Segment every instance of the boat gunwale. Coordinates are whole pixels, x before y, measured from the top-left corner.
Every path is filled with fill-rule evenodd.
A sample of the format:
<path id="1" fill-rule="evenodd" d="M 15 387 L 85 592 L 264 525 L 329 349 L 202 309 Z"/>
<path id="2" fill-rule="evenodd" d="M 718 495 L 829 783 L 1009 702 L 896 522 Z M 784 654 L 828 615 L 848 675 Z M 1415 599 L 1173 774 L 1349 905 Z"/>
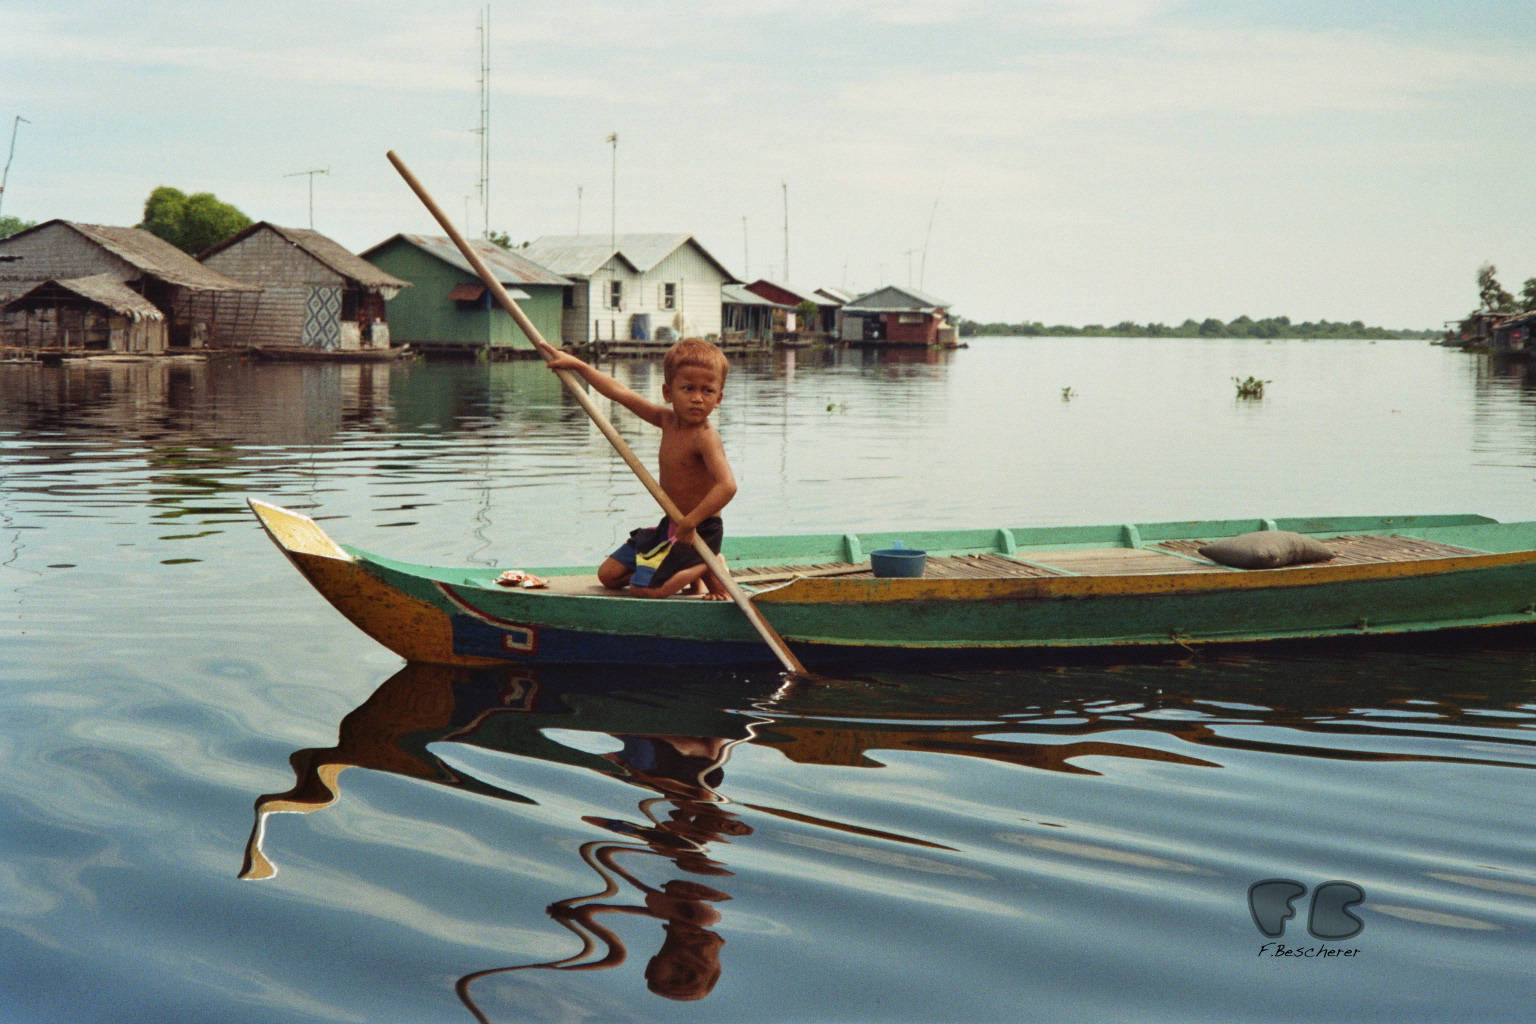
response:
<path id="1" fill-rule="evenodd" d="M 1087 574 L 1060 571 L 1047 575 L 893 578 L 807 574 L 758 588 L 744 584 L 755 603 L 867 603 L 896 601 L 1041 599 L 1184 594 L 1229 590 L 1274 589 L 1473 572 L 1536 561 L 1536 547 L 1511 550 L 1357 562 L 1323 562 L 1262 569 L 1236 569 L 1203 562 L 1184 571 L 1167 569 Z M 498 586 L 494 581 L 501 570 L 495 567 L 429 565 L 387 557 L 349 544 L 336 545 L 347 557 L 392 572 L 506 597 L 524 596 L 532 600 L 655 602 L 635 596 L 619 591 L 593 589 L 579 593 Z M 1049 550 L 1080 551 L 1083 547 L 1030 548 L 1006 556 L 1023 564 L 1049 565 Z M 594 577 L 588 567 L 535 567 L 528 571 L 553 578 Z M 718 605 L 711 602 L 672 599 L 667 605 Z M 1154 545 L 1119 548 L 1124 551 L 1158 551 Z M 1524 524 L 1507 524 L 1485 519 L 1481 524 L 1515 528 Z M 1172 557 L 1188 557 L 1159 551 Z"/>

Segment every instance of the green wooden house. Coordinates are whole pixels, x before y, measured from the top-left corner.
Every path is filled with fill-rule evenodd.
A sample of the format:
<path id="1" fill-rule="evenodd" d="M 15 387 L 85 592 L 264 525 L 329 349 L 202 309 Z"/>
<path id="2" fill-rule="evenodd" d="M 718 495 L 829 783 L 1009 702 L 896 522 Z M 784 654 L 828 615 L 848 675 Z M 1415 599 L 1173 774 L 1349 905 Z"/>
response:
<path id="1" fill-rule="evenodd" d="M 477 354 L 484 349 L 495 355 L 534 350 L 531 341 L 500 306 L 450 239 L 445 236 L 398 234 L 359 254 L 369 263 L 413 285 L 387 303 L 392 340 L 428 354 Z M 572 282 L 538 264 L 485 240 L 474 240 L 475 249 L 549 344 L 562 346 L 562 313 Z"/>

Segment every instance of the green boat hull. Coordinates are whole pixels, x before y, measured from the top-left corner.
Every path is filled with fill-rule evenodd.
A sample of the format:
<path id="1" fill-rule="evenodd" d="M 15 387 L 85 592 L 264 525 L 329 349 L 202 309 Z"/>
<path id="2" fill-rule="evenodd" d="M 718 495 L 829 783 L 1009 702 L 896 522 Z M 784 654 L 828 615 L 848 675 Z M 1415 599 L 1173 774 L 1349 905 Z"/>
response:
<path id="1" fill-rule="evenodd" d="M 1223 521 L 735 539 L 727 542 L 726 558 L 764 616 L 807 665 L 834 665 L 935 655 L 1041 653 L 1131 647 L 1169 647 L 1396 635 L 1536 624 L 1536 523 L 1500 523 L 1478 516 L 1400 517 Z M 683 598 L 660 601 L 628 597 L 578 584 L 589 569 L 533 568 L 552 582 L 547 590 L 508 589 L 495 584 L 496 569 L 431 566 L 396 561 L 331 541 L 310 519 L 271 505 L 251 503 L 270 535 L 315 587 L 363 631 L 410 661 L 460 665 L 531 664 L 770 665 L 777 661 L 734 604 Z M 1359 557 L 1269 570 L 1230 570 L 1193 554 L 1188 545 L 1257 529 L 1289 530 L 1370 552 Z M 864 563 L 869 553 L 899 541 L 925 551 L 939 575 L 908 579 L 873 578 Z M 789 566 L 779 577 L 765 567 Z M 942 575 L 952 565 L 966 575 Z"/>

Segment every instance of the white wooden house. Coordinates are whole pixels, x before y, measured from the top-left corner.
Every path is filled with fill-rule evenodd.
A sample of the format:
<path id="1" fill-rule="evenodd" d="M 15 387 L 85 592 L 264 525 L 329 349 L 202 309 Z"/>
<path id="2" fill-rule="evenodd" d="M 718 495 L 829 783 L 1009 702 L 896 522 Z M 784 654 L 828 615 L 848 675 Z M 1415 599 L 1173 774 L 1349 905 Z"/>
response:
<path id="1" fill-rule="evenodd" d="M 561 333 L 566 345 L 612 347 L 663 348 L 679 337 L 718 337 L 721 331 L 722 285 L 735 280 L 728 270 L 689 234 L 582 235 L 541 236 L 517 253 L 574 282 L 566 297 Z"/>

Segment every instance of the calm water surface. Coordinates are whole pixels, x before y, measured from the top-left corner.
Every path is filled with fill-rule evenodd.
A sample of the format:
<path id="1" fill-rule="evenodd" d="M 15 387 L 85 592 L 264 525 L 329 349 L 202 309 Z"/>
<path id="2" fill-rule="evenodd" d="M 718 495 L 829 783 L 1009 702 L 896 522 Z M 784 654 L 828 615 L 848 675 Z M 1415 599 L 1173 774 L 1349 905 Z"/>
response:
<path id="1" fill-rule="evenodd" d="M 0 1017 L 7 1021 L 861 1021 L 1520 1020 L 1533 1018 L 1536 660 L 1527 635 L 1476 647 L 1193 655 L 1185 660 L 875 675 L 784 690 L 777 675 L 600 671 L 460 673 L 402 664 L 330 611 L 265 539 L 243 506 L 250 495 L 309 510 L 340 539 L 411 560 L 519 566 L 593 562 L 652 512 L 649 497 L 538 365 L 343 367 L 123 363 L 63 369 L 0 365 L 0 765 Z M 1321 514 L 1476 511 L 1504 518 L 1536 518 L 1536 392 L 1522 370 L 1420 343 L 984 339 L 951 355 L 782 357 L 734 366 L 718 421 L 741 485 L 727 529 L 751 533 Z M 1305 887 L 1278 943 L 1307 956 L 1276 956 L 1249 911 L 1249 886 L 1276 878 Z M 1330 881 L 1359 888 L 1354 936 L 1308 935 L 1308 910 L 1338 895 Z M 1232 377 L 1270 380 L 1263 401 L 1238 401 Z M 659 367 L 619 365 L 637 389 L 659 389 Z M 655 434 L 619 418 L 643 458 L 654 459 Z"/>

